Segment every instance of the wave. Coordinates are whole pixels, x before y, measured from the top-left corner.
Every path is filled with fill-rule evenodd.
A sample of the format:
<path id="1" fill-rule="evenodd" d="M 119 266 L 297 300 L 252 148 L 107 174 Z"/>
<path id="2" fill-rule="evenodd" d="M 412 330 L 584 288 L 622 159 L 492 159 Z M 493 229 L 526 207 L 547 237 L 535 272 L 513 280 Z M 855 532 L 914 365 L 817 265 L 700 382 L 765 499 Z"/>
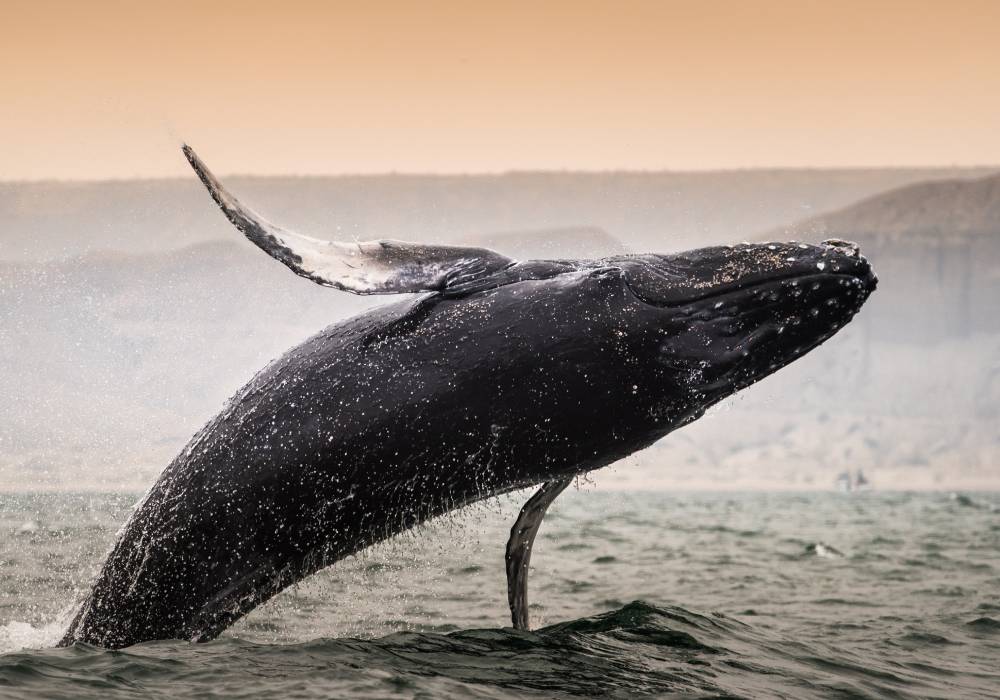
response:
<path id="1" fill-rule="evenodd" d="M 13 690 L 18 697 L 32 691 L 46 697 L 133 697 L 137 691 L 183 695 L 211 692 L 225 695 L 287 693 L 293 690 L 358 697 L 377 697 L 397 691 L 422 691 L 437 697 L 504 694 L 629 695 L 683 691 L 698 693 L 718 692 L 710 667 L 721 651 L 705 639 L 720 639 L 744 625 L 720 616 L 706 616 L 679 608 L 660 608 L 637 601 L 609 613 L 558 624 L 532 632 L 503 629 L 472 629 L 445 634 L 401 632 L 374 640 L 326 639 L 291 645 L 260 644 L 230 637 L 199 645 L 176 641 L 149 642 L 114 652 L 79 643 L 68 649 L 43 648 L 0 655 L 0 695 Z M 22 645 L 50 644 L 53 638 L 49 629 L 13 622 L 4 628 Z"/>
<path id="2" fill-rule="evenodd" d="M 616 697 L 673 694 L 698 697 L 824 697 L 830 693 L 862 696 L 934 693 L 955 685 L 955 677 L 942 676 L 942 686 L 929 685 L 929 672 L 922 666 L 918 676 L 905 677 L 898 666 L 880 668 L 848 653 L 834 657 L 830 649 L 803 639 L 784 640 L 767 626 L 755 627 L 721 614 L 705 614 L 673 606 L 657 606 L 637 600 L 605 614 L 581 618 L 529 632 L 510 629 L 473 629 L 447 633 L 401 632 L 377 639 L 321 639 L 299 644 L 261 644 L 229 636 L 203 645 L 177 641 L 149 642 L 115 652 L 81 644 L 68 648 L 25 650 L 0 656 L 0 697 L 130 698 L 145 695 L 220 695 L 230 697 L 273 695 L 380 697 L 399 694 L 440 698 L 589 696 Z M 939 645 L 939 640 L 909 636 L 907 645 Z M 993 626 L 975 621 L 980 633 Z"/>

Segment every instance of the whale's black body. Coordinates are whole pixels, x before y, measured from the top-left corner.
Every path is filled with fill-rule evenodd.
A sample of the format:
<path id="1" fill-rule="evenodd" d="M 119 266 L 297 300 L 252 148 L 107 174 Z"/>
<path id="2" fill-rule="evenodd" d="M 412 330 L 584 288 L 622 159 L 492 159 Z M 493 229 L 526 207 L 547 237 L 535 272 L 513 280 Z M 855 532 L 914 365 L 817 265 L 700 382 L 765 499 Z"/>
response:
<path id="1" fill-rule="evenodd" d="M 62 641 L 117 647 L 161 637 L 206 640 L 285 587 L 338 560 L 434 516 L 490 496 L 599 468 L 641 449 L 700 416 L 707 407 L 810 350 L 848 321 L 875 286 L 871 268 L 853 247 L 838 243 L 820 246 L 792 244 L 708 248 L 672 256 L 625 256 L 598 261 L 513 263 L 420 297 L 383 307 L 325 329 L 258 373 L 167 467 L 122 532 L 93 589 Z"/>

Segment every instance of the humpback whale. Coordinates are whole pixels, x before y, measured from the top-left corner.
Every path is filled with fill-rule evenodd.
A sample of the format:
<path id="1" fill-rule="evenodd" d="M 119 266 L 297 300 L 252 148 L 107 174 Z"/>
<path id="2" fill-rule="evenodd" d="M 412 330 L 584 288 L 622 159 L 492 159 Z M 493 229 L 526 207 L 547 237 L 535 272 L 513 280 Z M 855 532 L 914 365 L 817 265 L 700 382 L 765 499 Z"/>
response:
<path id="1" fill-rule="evenodd" d="M 806 354 L 849 322 L 876 286 L 876 276 L 856 245 L 840 240 L 707 247 L 674 254 L 621 255 L 597 260 L 513 260 L 491 250 L 382 240 L 357 243 L 329 242 L 290 232 L 264 220 L 229 193 L 187 145 L 184 154 L 224 214 L 248 239 L 295 273 L 316 283 L 356 294 L 418 293 L 323 329 L 258 372 L 167 466 L 127 521 L 61 643 L 84 642 L 112 649 L 154 639 L 208 640 L 289 585 L 366 547 L 468 503 L 525 488 L 541 486 L 514 522 L 506 552 L 509 600 L 513 626 L 527 628 L 527 568 L 531 547 L 546 508 L 575 477 L 617 461 L 699 418 L 707 408 Z"/>

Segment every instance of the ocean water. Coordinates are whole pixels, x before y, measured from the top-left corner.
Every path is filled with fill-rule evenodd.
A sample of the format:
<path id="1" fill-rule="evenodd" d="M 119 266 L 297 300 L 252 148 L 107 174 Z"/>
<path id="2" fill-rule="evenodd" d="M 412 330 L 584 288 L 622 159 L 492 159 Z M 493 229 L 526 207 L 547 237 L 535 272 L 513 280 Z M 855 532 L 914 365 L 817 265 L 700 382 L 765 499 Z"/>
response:
<path id="1" fill-rule="evenodd" d="M 0 495 L 0 697 L 70 698 L 227 697 L 633 697 L 638 696 L 835 698 L 1000 697 L 1000 494 L 859 493 L 687 494 L 603 492 L 585 485 L 562 495 L 552 507 L 535 542 L 529 586 L 533 632 L 509 629 L 502 555 L 508 529 L 526 493 L 480 504 L 430 524 L 336 565 L 287 591 L 208 644 L 155 641 L 115 652 L 92 647 L 52 648 L 138 495 L 56 494 Z"/>

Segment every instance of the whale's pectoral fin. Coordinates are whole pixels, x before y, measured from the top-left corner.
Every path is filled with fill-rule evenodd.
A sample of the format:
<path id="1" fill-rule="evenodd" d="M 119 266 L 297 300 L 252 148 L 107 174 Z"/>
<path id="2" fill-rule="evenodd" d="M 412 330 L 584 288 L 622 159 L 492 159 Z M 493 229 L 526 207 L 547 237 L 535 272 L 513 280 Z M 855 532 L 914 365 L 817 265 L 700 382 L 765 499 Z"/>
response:
<path id="1" fill-rule="evenodd" d="M 533 542 L 548 507 L 555 499 L 572 481 L 572 476 L 545 482 L 523 507 L 511 530 L 506 549 L 506 567 L 508 590 L 508 598 L 513 628 L 525 630 L 529 629 L 527 590 L 528 570 Z"/>
<path id="2" fill-rule="evenodd" d="M 203 183 L 232 224 L 257 246 L 299 275 L 322 285 L 358 294 L 382 294 L 441 291 L 490 275 L 511 265 L 514 261 L 491 250 L 479 248 L 432 245 L 385 239 L 351 243 L 321 240 L 287 231 L 267 221 L 242 204 L 228 192 L 189 146 L 183 145 L 183 152 Z"/>

